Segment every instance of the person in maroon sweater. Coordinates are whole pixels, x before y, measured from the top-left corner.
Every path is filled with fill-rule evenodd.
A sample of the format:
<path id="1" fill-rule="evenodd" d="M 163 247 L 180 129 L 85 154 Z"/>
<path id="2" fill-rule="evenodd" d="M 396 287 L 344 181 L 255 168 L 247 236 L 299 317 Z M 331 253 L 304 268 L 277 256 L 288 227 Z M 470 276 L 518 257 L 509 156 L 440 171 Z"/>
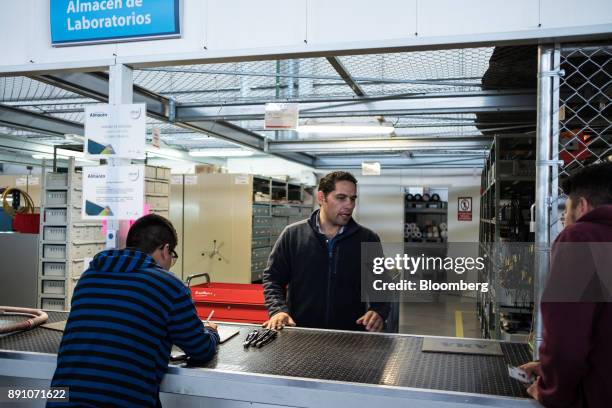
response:
<path id="1" fill-rule="evenodd" d="M 536 376 L 536 381 L 526 390 L 532 397 L 547 407 L 612 407 L 612 300 L 611 296 L 612 268 L 612 176 L 612 163 L 608 162 L 589 166 L 569 177 L 563 185 L 563 190 L 569 196 L 566 202 L 565 227 L 553 244 L 549 279 L 543 295 L 541 309 L 544 329 L 539 362 L 532 362 L 521 366 L 526 372 Z"/>

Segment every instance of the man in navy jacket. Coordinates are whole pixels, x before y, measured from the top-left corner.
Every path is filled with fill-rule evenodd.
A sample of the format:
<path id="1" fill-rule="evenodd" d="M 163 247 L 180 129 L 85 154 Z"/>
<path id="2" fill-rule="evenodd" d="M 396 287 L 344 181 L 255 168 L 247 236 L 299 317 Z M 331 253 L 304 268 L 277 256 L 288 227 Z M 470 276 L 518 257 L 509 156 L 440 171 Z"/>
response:
<path id="1" fill-rule="evenodd" d="M 610 284 L 612 280 L 612 169 L 612 163 L 604 163 L 586 167 L 566 180 L 562 188 L 568 196 L 566 204 L 565 227 L 553 245 L 550 276 L 544 293 L 541 307 L 544 330 L 539 362 L 528 363 L 522 367 L 529 373 L 537 376 L 536 382 L 528 388 L 528 393 L 547 407 L 609 407 L 612 400 L 612 376 L 609 371 L 612 366 L 612 301 Z"/>
<path id="2" fill-rule="evenodd" d="M 284 325 L 344 330 L 382 331 L 389 311 L 389 304 L 363 301 L 361 288 L 362 250 L 361 244 L 368 242 L 380 244 L 380 239 L 374 232 L 356 223 L 352 218 L 357 196 L 356 189 L 357 180 L 348 172 L 333 172 L 320 179 L 317 198 L 321 208 L 313 213 L 310 218 L 288 226 L 278 239 L 271 253 L 263 278 L 264 295 L 270 318 L 263 326 L 280 330 Z"/>
<path id="3" fill-rule="evenodd" d="M 168 271 L 176 259 L 177 235 L 171 223 L 161 216 L 150 214 L 137 220 L 129 230 L 125 249 L 103 251 L 95 256 L 88 269 L 82 275 L 74 291 L 70 312 L 59 350 L 56 369 L 51 383 L 51 387 L 68 387 L 69 402 L 49 402 L 48 406 L 106 407 L 110 406 L 131 407 L 159 407 L 159 386 L 168 366 L 172 344 L 176 344 L 195 362 L 206 362 L 214 356 L 219 339 L 214 323 L 205 328 L 198 317 L 188 289 L 182 282 Z"/>

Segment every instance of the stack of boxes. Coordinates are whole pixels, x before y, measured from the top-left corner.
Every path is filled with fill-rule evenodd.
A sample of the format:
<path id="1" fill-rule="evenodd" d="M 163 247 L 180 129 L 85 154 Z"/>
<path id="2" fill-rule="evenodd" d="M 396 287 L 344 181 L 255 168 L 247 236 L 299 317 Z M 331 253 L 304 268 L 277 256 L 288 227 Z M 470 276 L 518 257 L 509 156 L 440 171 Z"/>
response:
<path id="1" fill-rule="evenodd" d="M 145 202 L 149 207 L 149 211 L 169 219 L 170 197 L 170 168 L 150 166 L 148 164 L 145 168 Z"/>

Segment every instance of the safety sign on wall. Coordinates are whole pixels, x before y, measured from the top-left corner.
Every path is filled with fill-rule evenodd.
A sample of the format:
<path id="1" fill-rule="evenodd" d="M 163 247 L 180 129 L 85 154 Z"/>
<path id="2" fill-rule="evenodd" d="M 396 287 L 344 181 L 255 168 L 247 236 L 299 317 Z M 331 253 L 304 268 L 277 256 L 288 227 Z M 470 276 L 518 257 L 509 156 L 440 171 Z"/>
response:
<path id="1" fill-rule="evenodd" d="M 50 0 L 50 25 L 52 46 L 61 46 L 122 41 L 180 37 L 180 0 Z"/>
<path id="2" fill-rule="evenodd" d="M 103 158 L 117 158 L 144 159 L 146 152 L 146 104 L 129 104 L 117 105 L 99 104 L 85 107 L 85 152 L 87 157 L 96 159 Z"/>
<path id="3" fill-rule="evenodd" d="M 472 197 L 458 197 L 458 221 L 472 221 Z"/>
<path id="4" fill-rule="evenodd" d="M 129 220 L 138 218 L 143 215 L 144 201 L 144 165 L 129 165 L 125 166 L 111 166 L 83 167 L 82 219 L 108 220 Z"/>

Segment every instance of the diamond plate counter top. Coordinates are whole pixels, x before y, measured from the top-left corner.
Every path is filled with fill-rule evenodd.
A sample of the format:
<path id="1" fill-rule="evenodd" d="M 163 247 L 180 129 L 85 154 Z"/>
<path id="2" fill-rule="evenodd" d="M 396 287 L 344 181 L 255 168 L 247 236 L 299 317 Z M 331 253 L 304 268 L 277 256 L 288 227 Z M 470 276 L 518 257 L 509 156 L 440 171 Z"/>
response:
<path id="1" fill-rule="evenodd" d="M 225 371 L 322 380 L 459 392 L 512 397 L 526 397 L 524 386 L 507 376 L 506 364 L 518 365 L 531 360 L 527 345 L 515 343 L 501 343 L 503 356 L 496 356 L 421 352 L 423 337 L 391 334 L 377 334 L 289 328 L 281 331 L 277 339 L 261 349 L 243 349 L 242 341 L 253 326 L 240 325 L 240 334 L 222 344 L 216 357 L 203 367 Z M 63 333 L 42 328 L 0 338 L 0 350 L 21 351 L 56 354 Z M 49 322 L 64 320 L 68 314 L 59 312 L 49 312 Z"/>

